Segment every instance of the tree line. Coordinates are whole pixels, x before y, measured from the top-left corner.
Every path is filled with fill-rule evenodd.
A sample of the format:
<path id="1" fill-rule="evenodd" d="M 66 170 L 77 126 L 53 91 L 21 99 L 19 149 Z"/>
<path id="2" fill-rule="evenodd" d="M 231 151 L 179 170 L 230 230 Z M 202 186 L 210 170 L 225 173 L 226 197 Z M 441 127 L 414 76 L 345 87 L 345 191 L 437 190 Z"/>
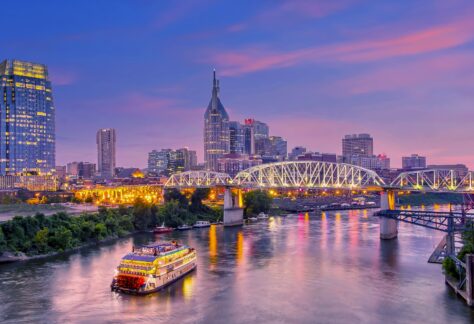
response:
<path id="1" fill-rule="evenodd" d="M 160 206 L 147 203 L 141 199 L 137 199 L 132 207 L 120 207 L 116 209 L 108 209 L 100 206 L 98 213 L 84 214 L 77 216 L 72 216 L 64 212 L 59 212 L 48 217 L 40 213 L 33 216 L 22 217 L 18 216 L 0 225 L 0 254 L 5 251 L 20 252 L 30 255 L 38 255 L 64 251 L 90 243 L 98 242 L 108 238 L 121 237 L 133 232 L 147 230 L 163 223 L 167 226 L 176 227 L 183 224 L 192 224 L 198 220 L 206 220 L 213 222 L 222 219 L 222 211 L 207 206 L 202 203 L 202 199 L 206 198 L 209 192 L 200 189 L 195 191 L 189 200 L 177 190 L 169 191 L 165 196 L 165 203 Z"/>

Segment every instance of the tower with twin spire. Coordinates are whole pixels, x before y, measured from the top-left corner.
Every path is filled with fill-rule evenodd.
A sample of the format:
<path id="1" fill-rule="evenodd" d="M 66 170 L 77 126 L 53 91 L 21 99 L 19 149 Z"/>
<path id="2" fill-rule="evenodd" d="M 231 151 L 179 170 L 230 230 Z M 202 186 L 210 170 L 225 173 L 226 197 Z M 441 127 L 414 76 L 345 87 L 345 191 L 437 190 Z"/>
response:
<path id="1" fill-rule="evenodd" d="M 230 151 L 229 119 L 229 117 L 219 97 L 219 80 L 216 79 L 216 72 L 214 69 L 213 76 L 213 81 L 212 96 L 204 116 L 204 154 L 206 169 L 212 171 L 218 171 L 218 159 Z"/>

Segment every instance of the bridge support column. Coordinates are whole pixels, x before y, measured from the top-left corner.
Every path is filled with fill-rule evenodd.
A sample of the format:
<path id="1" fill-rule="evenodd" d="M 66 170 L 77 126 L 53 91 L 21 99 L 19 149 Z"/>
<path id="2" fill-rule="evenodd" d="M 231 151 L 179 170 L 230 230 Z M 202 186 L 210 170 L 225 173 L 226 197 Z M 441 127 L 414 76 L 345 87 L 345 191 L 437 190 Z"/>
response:
<path id="1" fill-rule="evenodd" d="M 243 224 L 243 218 L 242 197 L 241 191 L 242 190 L 238 189 L 237 197 L 234 197 L 230 187 L 226 187 L 224 194 L 224 221 L 223 219 L 224 226 L 237 226 Z"/>
<path id="2" fill-rule="evenodd" d="M 398 224 L 396 220 L 386 217 L 380 217 L 380 238 L 387 240 L 397 238 L 398 232 Z M 382 210 L 395 210 L 395 192 L 392 190 L 387 190 L 381 193 L 380 201 L 380 205 Z"/>
<path id="3" fill-rule="evenodd" d="M 455 247 L 454 228 L 454 221 L 452 217 L 448 218 L 448 232 L 446 235 L 446 251 L 447 255 L 455 255 Z"/>

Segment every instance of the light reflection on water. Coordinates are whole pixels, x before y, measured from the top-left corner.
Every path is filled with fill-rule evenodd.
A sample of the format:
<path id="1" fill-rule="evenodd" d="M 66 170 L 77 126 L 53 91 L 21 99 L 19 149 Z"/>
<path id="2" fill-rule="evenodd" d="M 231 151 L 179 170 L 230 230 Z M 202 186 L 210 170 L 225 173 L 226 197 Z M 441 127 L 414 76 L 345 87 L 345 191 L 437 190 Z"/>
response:
<path id="1" fill-rule="evenodd" d="M 275 217 L 242 227 L 226 228 L 219 226 L 158 236 L 143 234 L 63 256 L 0 267 L 0 322 L 16 322 L 166 322 L 246 323 L 255 322 L 374 322 L 402 323 L 423 321 L 433 323 L 474 321 L 474 313 L 450 292 L 445 286 L 439 265 L 433 265 L 426 262 L 430 254 L 441 238 L 442 233 L 401 223 L 399 240 L 379 241 L 378 220 L 372 216 L 373 210 L 356 210 L 343 212 L 325 212 L 320 215 L 308 214 Z M 155 240 L 176 239 L 196 248 L 198 252 L 198 267 L 196 271 L 158 293 L 144 297 L 124 295 L 110 292 L 109 283 L 120 258 L 135 246 Z"/>

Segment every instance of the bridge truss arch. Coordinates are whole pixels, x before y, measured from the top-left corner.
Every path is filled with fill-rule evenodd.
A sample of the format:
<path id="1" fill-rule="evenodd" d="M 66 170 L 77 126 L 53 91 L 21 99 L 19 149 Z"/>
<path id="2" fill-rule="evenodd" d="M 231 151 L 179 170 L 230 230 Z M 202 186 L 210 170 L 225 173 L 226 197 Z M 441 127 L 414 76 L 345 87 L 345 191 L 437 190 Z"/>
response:
<path id="1" fill-rule="evenodd" d="M 392 187 L 396 187 L 401 189 L 410 190 L 436 192 L 449 192 L 474 193 L 474 171 L 469 171 L 464 174 L 456 170 L 442 169 L 429 169 L 425 170 L 421 170 L 404 172 L 400 173 L 396 179 L 391 184 Z"/>
<path id="2" fill-rule="evenodd" d="M 358 166 L 341 163 L 326 162 L 318 161 L 286 161 L 259 165 L 252 167 L 238 173 L 233 181 L 235 185 L 242 187 L 255 188 L 278 188 L 337 189 L 364 189 L 370 187 L 380 187 L 384 185 L 384 181 L 373 171 Z"/>
<path id="3" fill-rule="evenodd" d="M 187 171 L 181 173 L 173 174 L 167 181 L 164 186 L 164 188 L 206 188 L 218 186 L 232 185 L 232 178 L 226 173 L 222 173 L 210 171 Z"/>

